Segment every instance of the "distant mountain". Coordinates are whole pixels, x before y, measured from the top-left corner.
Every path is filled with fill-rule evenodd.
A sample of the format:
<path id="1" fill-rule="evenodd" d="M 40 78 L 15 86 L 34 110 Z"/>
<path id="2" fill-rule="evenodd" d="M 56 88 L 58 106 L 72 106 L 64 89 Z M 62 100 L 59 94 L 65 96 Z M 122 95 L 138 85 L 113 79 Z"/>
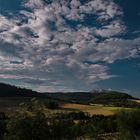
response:
<path id="1" fill-rule="evenodd" d="M 84 92 L 80 92 L 64 93 L 54 93 L 48 94 L 48 96 L 59 99 L 69 102 L 82 103 L 106 103 L 118 101 L 123 101 L 131 99 L 135 99 L 135 98 L 128 94 L 114 91 L 110 91 L 102 90 L 102 91 L 98 92 L 100 91 Z"/>

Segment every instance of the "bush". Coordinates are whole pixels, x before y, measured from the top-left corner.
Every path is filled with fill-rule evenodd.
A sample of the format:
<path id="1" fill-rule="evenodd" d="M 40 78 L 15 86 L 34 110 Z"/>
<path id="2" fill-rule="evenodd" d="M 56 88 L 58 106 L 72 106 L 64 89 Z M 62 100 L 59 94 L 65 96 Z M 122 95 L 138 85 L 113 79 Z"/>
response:
<path id="1" fill-rule="evenodd" d="M 53 101 L 51 101 L 46 104 L 46 105 L 48 109 L 58 109 L 58 103 Z"/>
<path id="2" fill-rule="evenodd" d="M 121 111 L 116 115 L 112 116 L 96 115 L 91 116 L 87 113 L 80 112 L 58 113 L 52 114 L 51 112 L 53 111 L 47 112 L 51 114 L 46 114 L 44 105 L 35 99 L 34 99 L 28 104 L 21 104 L 21 109 L 17 112 L 13 114 L 12 114 L 8 117 L 2 114 L 1 116 L 0 123 L 0 140 L 68 140 L 85 139 L 87 138 L 92 139 L 100 139 L 106 135 L 107 134 L 114 134 L 110 137 L 112 138 L 120 136 L 116 139 L 118 140 L 140 140 L 140 111 Z M 54 103 L 50 102 L 51 107 L 52 109 L 52 105 L 54 110 Z M 4 139 L 3 139 L 3 135 L 4 135 Z"/>
<path id="3" fill-rule="evenodd" d="M 4 140 L 64 140 L 64 139 L 68 140 L 72 140 L 83 135 L 82 130 L 82 125 L 78 124 L 75 123 L 72 118 L 63 119 L 63 116 L 60 117 L 62 118 L 53 118 L 53 116 L 49 116 L 48 118 L 41 108 L 43 106 L 39 104 L 40 103 L 35 100 L 34 99 L 31 103 L 31 105 L 27 104 L 29 105 L 24 104 L 22 107 L 22 109 L 15 113 L 10 115 L 8 121 L 7 119 L 6 133 L 4 137 Z"/>
<path id="4" fill-rule="evenodd" d="M 126 110 L 128 111 L 121 111 L 119 112 L 117 117 L 118 125 L 118 129 L 120 136 L 120 140 L 139 140 L 140 138 L 140 111 L 130 111 Z"/>
<path id="5" fill-rule="evenodd" d="M 6 126 L 7 131 L 5 135 L 4 140 L 45 140 L 48 136 L 49 138 L 49 129 L 48 122 L 47 122 L 45 113 L 43 111 L 43 105 L 38 102 L 37 100 L 33 99 L 30 104 L 22 104 L 22 108 L 17 112 L 13 114 L 10 115 L 8 120 L 7 121 L 7 128 Z"/>

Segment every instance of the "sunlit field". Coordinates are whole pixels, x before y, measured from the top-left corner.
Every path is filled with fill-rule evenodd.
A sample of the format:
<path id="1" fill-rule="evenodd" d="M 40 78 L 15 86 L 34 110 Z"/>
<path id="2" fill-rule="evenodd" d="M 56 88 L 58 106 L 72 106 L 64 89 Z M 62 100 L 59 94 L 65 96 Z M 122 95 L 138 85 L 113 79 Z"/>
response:
<path id="1" fill-rule="evenodd" d="M 112 115 L 118 111 L 121 110 L 137 110 L 139 109 L 130 108 L 116 107 L 112 107 L 100 105 L 95 104 L 97 105 L 89 105 L 75 104 L 71 104 L 69 103 L 67 104 L 62 105 L 62 108 L 69 110 L 81 111 L 86 112 L 87 112 L 91 115 L 103 115 L 107 116 L 108 115 Z"/>

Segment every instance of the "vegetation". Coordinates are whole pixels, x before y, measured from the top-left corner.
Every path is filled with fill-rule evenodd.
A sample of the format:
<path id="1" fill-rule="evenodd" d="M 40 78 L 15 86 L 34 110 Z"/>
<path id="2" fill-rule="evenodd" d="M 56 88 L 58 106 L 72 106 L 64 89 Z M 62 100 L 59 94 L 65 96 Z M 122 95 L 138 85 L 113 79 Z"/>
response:
<path id="1" fill-rule="evenodd" d="M 140 106 L 140 104 L 133 101 L 135 98 L 125 93 L 118 92 L 114 91 L 108 91 L 104 90 L 100 92 L 96 91 L 92 92 L 82 92 L 64 93 L 45 93 L 41 94 L 35 91 L 34 91 L 27 89 L 13 86 L 1 83 L 0 84 L 0 97 L 4 99 L 0 100 L 0 105 L 4 104 L 6 106 L 9 104 L 15 106 L 17 106 L 21 101 L 24 97 L 24 101 L 28 101 L 32 98 L 35 97 L 39 98 L 43 100 L 51 100 L 54 102 L 67 102 L 72 103 L 91 104 L 100 104 L 112 106 L 121 107 L 132 107 L 139 108 Z M 5 103 L 7 102 L 6 100 L 9 97 L 8 102 L 12 102 L 10 103 Z M 12 99 L 12 100 L 10 99 L 11 97 Z M 49 108 L 49 103 L 48 106 Z M 5 98 L 6 96 L 6 99 Z"/>
<path id="2" fill-rule="evenodd" d="M 1 88 L 0 97 L 1 97 L 0 102 L 0 140 L 64 140 L 126 140 L 140 140 L 140 104 L 138 100 L 129 95 L 124 93 L 120 93 L 112 91 L 110 92 L 106 91 L 90 93 L 66 93 L 42 94 L 29 90 L 15 87 L 4 84 L 0 84 L 0 90 Z M 10 109 L 5 112 L 5 108 Z"/>
<path id="3" fill-rule="evenodd" d="M 91 115 L 103 115 L 108 116 L 109 115 L 113 115 L 114 113 L 118 108 L 119 107 L 116 107 L 112 109 L 112 107 L 105 107 L 102 105 L 89 105 L 77 104 L 67 103 L 61 106 L 63 107 L 61 108 L 74 111 L 78 111 L 87 112 Z"/>
<path id="4" fill-rule="evenodd" d="M 134 108 L 140 108 L 140 103 L 132 100 L 123 100 L 125 101 L 115 102 L 110 103 L 111 105 L 117 107 L 121 107 Z"/>
<path id="5" fill-rule="evenodd" d="M 33 98 L 30 103 L 24 103 L 20 104 L 21 108 L 17 112 L 6 115 L 4 113 L 0 113 L 0 139 L 3 140 L 46 140 L 44 139 L 51 140 L 80 140 L 78 139 L 84 140 L 86 139 L 91 140 L 95 139 L 96 140 L 109 140 L 113 139 L 118 140 L 140 140 L 140 111 L 121 111 L 114 115 L 109 116 L 99 115 L 91 115 L 88 113 L 80 112 L 58 113 L 54 113 L 46 112 L 45 104 Z"/>
<path id="6" fill-rule="evenodd" d="M 96 104 L 86 105 L 80 104 L 66 103 L 67 104 L 63 104 L 62 107 L 61 105 L 62 109 L 69 111 L 78 111 L 87 112 L 91 115 L 103 115 L 107 116 L 110 115 L 114 115 L 117 111 L 122 110 L 138 110 L 140 109 L 139 107 L 140 104 L 138 104 L 138 106 L 127 106 L 123 104 L 121 105 L 123 106 L 120 106 L 116 105 L 118 106 L 113 105 L 109 104 L 111 105 Z"/>
<path id="7" fill-rule="evenodd" d="M 17 87 L 2 83 L 0 83 L 0 97 L 36 97 L 34 96 L 39 97 L 40 97 L 40 94 L 34 91 L 28 89 Z"/>
<path id="8" fill-rule="evenodd" d="M 120 136 L 120 140 L 139 140 L 140 138 L 140 111 L 122 111 L 118 113 L 117 122 L 118 120 L 118 131 Z"/>
<path id="9" fill-rule="evenodd" d="M 91 104 L 89 103 L 97 104 L 102 104 L 109 105 L 113 103 L 125 102 L 126 101 L 134 99 L 134 97 L 132 97 L 132 96 L 125 93 L 118 92 L 114 91 L 105 91 L 99 92 L 96 91 L 92 92 L 84 92 L 62 93 L 58 93 L 48 94 L 49 97 L 50 95 L 50 97 L 65 101 L 71 103 L 72 103 Z"/>
<path id="10" fill-rule="evenodd" d="M 58 109 L 59 105 L 57 102 L 53 101 L 50 101 L 46 103 L 46 107 L 49 109 Z"/>

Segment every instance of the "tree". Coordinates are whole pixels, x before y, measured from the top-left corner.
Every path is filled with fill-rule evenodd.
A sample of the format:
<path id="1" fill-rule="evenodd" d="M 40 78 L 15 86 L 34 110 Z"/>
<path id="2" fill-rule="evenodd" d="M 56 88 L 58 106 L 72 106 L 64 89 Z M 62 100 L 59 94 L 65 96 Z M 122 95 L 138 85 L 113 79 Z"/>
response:
<path id="1" fill-rule="evenodd" d="M 41 110 L 41 105 L 39 105 L 38 101 L 34 100 L 32 100 L 31 105 L 25 105 L 25 103 L 22 107 L 22 109 L 15 113 L 9 116 L 9 120 L 7 122 L 7 132 L 5 136 L 5 140 L 45 140 L 48 136 L 49 138 L 49 127 L 48 122 L 46 119 L 45 113 L 44 113 L 42 108 Z"/>
<path id="2" fill-rule="evenodd" d="M 58 109 L 58 103 L 53 101 L 49 101 L 51 102 L 48 102 L 46 106 L 47 106 L 48 109 Z"/>
<path id="3" fill-rule="evenodd" d="M 118 124 L 118 128 L 120 136 L 120 139 L 123 140 L 121 139 L 126 140 L 139 140 L 140 138 L 140 111 L 130 111 L 126 110 L 128 111 L 120 111 L 118 114 L 117 118 Z"/>

